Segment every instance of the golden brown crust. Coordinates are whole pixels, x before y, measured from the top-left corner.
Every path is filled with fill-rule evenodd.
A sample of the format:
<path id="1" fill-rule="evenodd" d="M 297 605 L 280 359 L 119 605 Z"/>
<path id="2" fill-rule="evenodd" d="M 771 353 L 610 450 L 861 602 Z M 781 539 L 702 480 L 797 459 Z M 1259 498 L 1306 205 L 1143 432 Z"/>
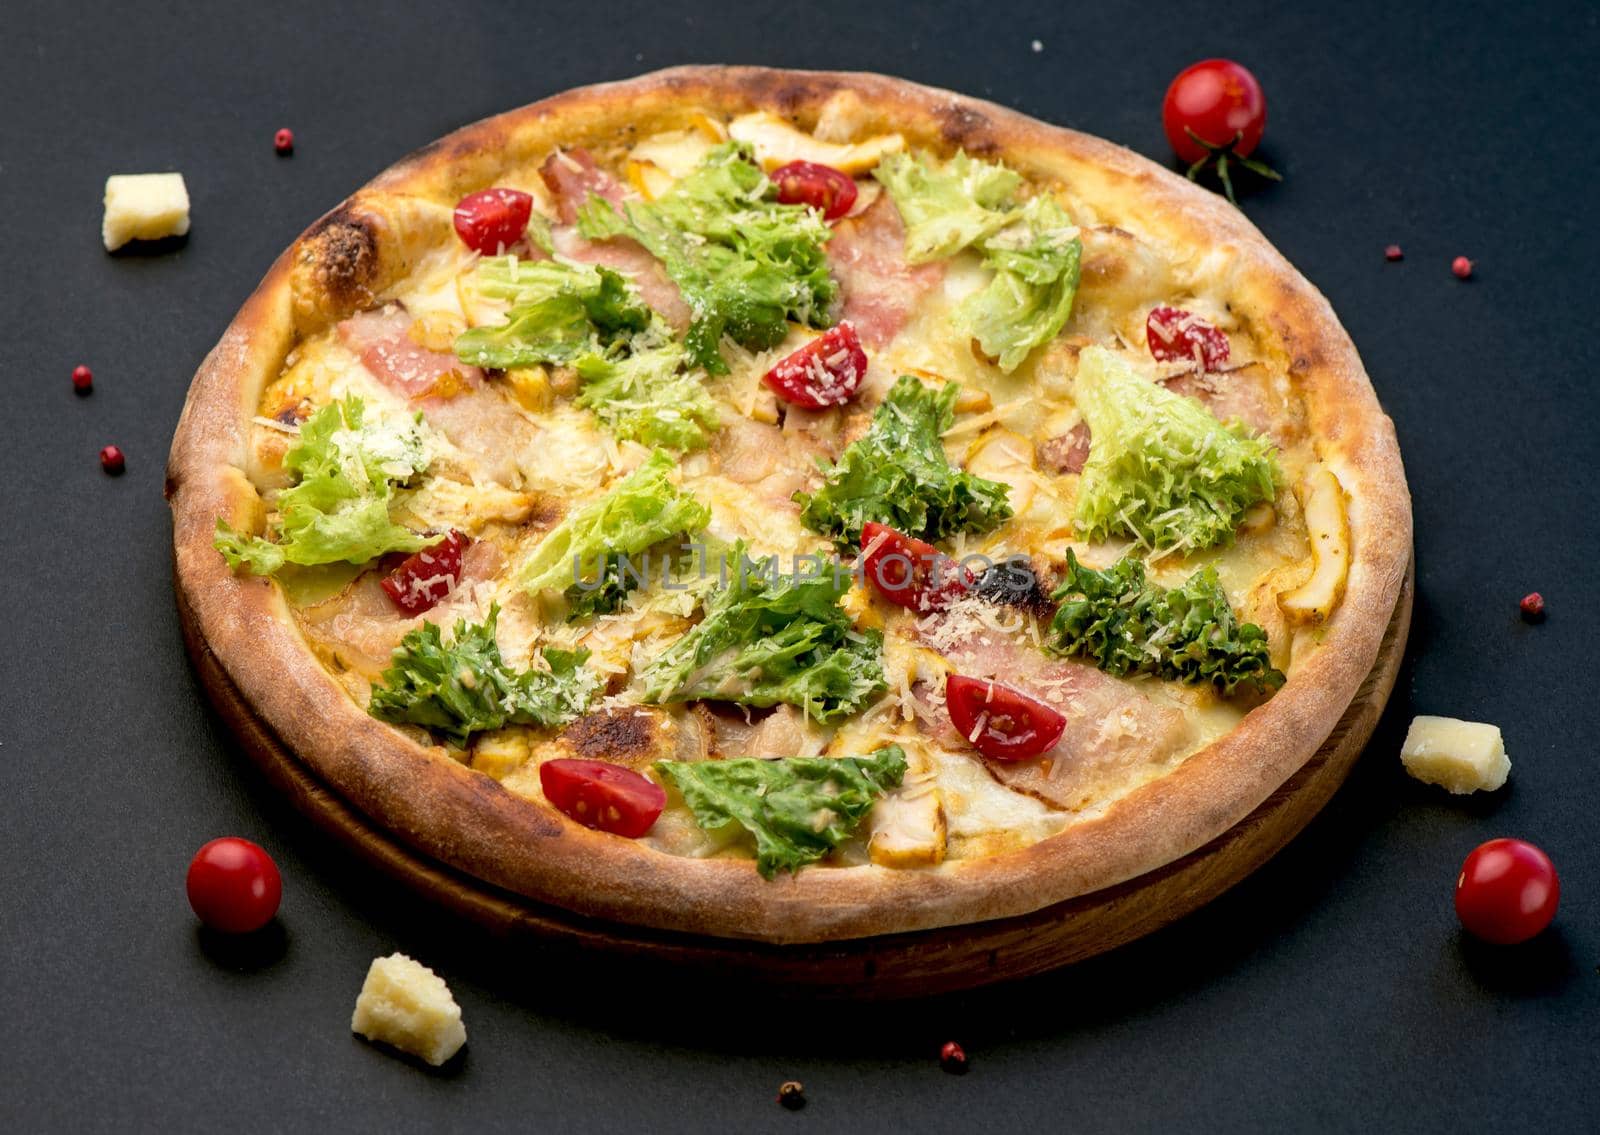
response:
<path id="1" fill-rule="evenodd" d="M 273 731 L 325 781 L 378 824 L 420 850 L 491 883 L 591 916 L 670 929 L 775 942 L 823 941 L 978 921 L 1026 912 L 1134 877 L 1182 856 L 1237 823 L 1301 766 L 1326 738 L 1370 669 L 1403 578 L 1411 544 L 1409 500 L 1393 427 L 1379 406 L 1353 347 L 1325 299 L 1229 204 L 1127 150 L 980 101 L 875 75 L 691 66 L 561 95 L 460 130 L 399 163 L 313 229 L 275 265 L 198 372 L 174 441 L 169 470 L 178 585 L 215 657 Z M 247 520 L 259 506 L 242 474 L 249 414 L 300 330 L 391 284 L 377 215 L 396 194 L 442 204 L 536 163 L 557 144 L 605 145 L 681 124 L 697 108 L 728 115 L 763 107 L 812 126 L 828 99 L 842 90 L 859 95 L 862 129 L 897 129 L 914 145 L 1000 156 L 1026 174 L 1063 183 L 1079 201 L 1135 200 L 1141 223 L 1176 247 L 1197 248 L 1227 270 L 1235 310 L 1250 318 L 1296 384 L 1318 452 L 1349 493 L 1352 561 L 1345 599 L 1285 689 L 1171 774 L 1136 790 L 1103 814 L 1019 851 L 917 871 L 879 867 L 819 868 L 766 883 L 746 860 L 680 858 L 582 828 L 368 717 L 312 658 L 276 584 L 232 575 L 211 546 L 217 516 Z"/>

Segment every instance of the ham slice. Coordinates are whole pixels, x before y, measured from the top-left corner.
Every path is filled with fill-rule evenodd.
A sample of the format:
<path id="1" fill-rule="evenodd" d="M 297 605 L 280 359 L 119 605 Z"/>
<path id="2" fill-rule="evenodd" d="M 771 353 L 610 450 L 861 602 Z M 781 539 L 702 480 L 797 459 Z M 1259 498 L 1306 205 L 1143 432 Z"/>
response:
<path id="1" fill-rule="evenodd" d="M 1050 438 L 1038 448 L 1039 463 L 1049 471 L 1058 474 L 1080 474 L 1089 454 L 1090 444 L 1090 432 L 1087 424 L 1080 421 L 1065 434 Z"/>
<path id="2" fill-rule="evenodd" d="M 1282 446 L 1290 446 L 1304 434 L 1303 417 L 1297 406 L 1273 391 L 1271 373 L 1259 363 L 1251 363 L 1217 372 L 1188 371 L 1163 380 L 1166 387 L 1176 393 L 1197 398 L 1220 420 L 1237 419 L 1252 430 L 1266 435 Z"/>
<path id="3" fill-rule="evenodd" d="M 834 227 L 833 237 L 825 247 L 831 269 L 840 286 L 840 318 L 851 320 L 865 346 L 881 349 L 902 329 L 924 296 L 942 283 L 945 267 L 940 261 L 913 267 L 907 264 L 904 253 L 905 231 L 898 211 L 888 194 L 882 194 L 860 215 L 845 218 Z"/>
<path id="4" fill-rule="evenodd" d="M 592 193 L 617 206 L 624 202 L 624 189 L 609 173 L 599 168 L 591 154 L 581 148 L 553 153 L 541 166 L 539 173 L 553 197 L 562 226 L 553 230 L 552 239 L 558 254 L 574 261 L 608 267 L 630 278 L 646 303 L 680 332 L 689 326 L 693 314 L 659 262 L 637 242 L 623 237 L 594 243 L 581 237 L 574 226 L 579 210 Z"/>
<path id="5" fill-rule="evenodd" d="M 505 486 L 516 487 L 522 480 L 519 458 L 540 432 L 477 367 L 464 365 L 452 354 L 430 350 L 416 343 L 410 335 L 412 317 L 396 303 L 380 309 L 361 313 L 339 324 L 340 339 L 359 356 L 363 366 L 382 384 L 422 411 L 428 424 L 477 460 L 475 471 Z"/>
<path id="6" fill-rule="evenodd" d="M 982 602 L 967 600 L 945 614 L 930 616 L 917 625 L 920 633 L 962 674 L 1001 682 L 1054 706 L 1068 718 L 1058 745 L 1036 759 L 1018 762 L 1000 761 L 978 756 L 996 781 L 1057 808 L 1079 810 L 1119 788 L 1138 783 L 1143 774 L 1173 758 L 1192 738 L 1192 727 L 1181 710 L 1157 704 L 1128 683 L 1081 662 L 1051 658 L 1017 635 L 984 627 L 975 616 Z M 945 711 L 941 692 L 920 683 L 913 687 L 921 717 L 939 741 L 952 747 L 965 747 Z M 951 637 L 949 619 L 964 627 L 970 619 L 974 628 Z"/>

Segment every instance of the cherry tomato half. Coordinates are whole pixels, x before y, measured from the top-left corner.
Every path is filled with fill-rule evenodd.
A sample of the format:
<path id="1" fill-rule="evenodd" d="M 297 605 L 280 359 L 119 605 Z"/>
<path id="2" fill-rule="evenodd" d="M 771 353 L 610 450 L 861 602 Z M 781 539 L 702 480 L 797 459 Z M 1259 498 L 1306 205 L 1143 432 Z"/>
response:
<path id="1" fill-rule="evenodd" d="M 1230 359 L 1230 345 L 1226 333 L 1203 319 L 1185 310 L 1166 306 L 1152 308 L 1147 318 L 1147 342 L 1150 353 L 1157 361 L 1166 362 L 1194 360 L 1198 355 L 1203 371 L 1215 371 Z"/>
<path id="2" fill-rule="evenodd" d="M 1558 908 L 1560 888 L 1557 873 L 1549 857 L 1535 845 L 1518 839 L 1500 838 L 1484 843 L 1471 852 L 1463 864 L 1455 890 L 1455 907 L 1462 925 L 1477 937 L 1495 944 L 1516 944 L 1532 938 L 1550 924 Z"/>
<path id="3" fill-rule="evenodd" d="M 1208 156 L 1208 151 L 1189 132 L 1215 147 L 1232 146 L 1233 153 L 1245 158 L 1259 145 L 1266 125 L 1267 102 L 1260 84 L 1247 68 L 1227 59 L 1209 59 L 1191 65 L 1176 76 L 1165 94 L 1162 113 L 1164 132 L 1179 158 L 1192 164 Z"/>
<path id="4" fill-rule="evenodd" d="M 528 193 L 505 188 L 491 188 L 464 197 L 456 205 L 453 219 L 456 233 L 467 246 L 484 255 L 497 255 L 524 237 L 532 213 L 533 199 Z"/>
<path id="5" fill-rule="evenodd" d="M 928 543 L 908 536 L 881 523 L 868 522 L 863 525 L 861 540 L 863 574 L 874 592 L 889 602 L 924 614 L 947 607 L 976 583 L 976 576 L 957 561 Z"/>
<path id="6" fill-rule="evenodd" d="M 1009 687 L 984 680 L 953 674 L 947 678 L 946 691 L 947 710 L 956 729 L 984 756 L 1007 761 L 1028 759 L 1049 750 L 1061 737 L 1067 720 L 1062 714 L 1040 701 Z"/>
<path id="7" fill-rule="evenodd" d="M 781 360 L 765 374 L 763 381 L 782 401 L 808 409 L 820 409 L 844 404 L 856 393 L 867 370 L 868 361 L 853 325 L 845 320 Z"/>
<path id="8" fill-rule="evenodd" d="M 541 785 L 547 800 L 564 814 L 585 826 L 632 838 L 640 837 L 649 831 L 665 806 L 666 794 L 662 787 L 637 772 L 602 761 L 563 758 L 547 761 L 539 768 Z"/>
<path id="9" fill-rule="evenodd" d="M 281 901 L 281 876 L 272 858 L 255 843 L 236 837 L 223 837 L 209 842 L 200 848 L 189 865 L 186 878 L 187 899 L 195 913 L 207 927 L 227 933 L 248 933 L 259 929 L 273 918 Z"/>
<path id="10" fill-rule="evenodd" d="M 380 586 L 399 610 L 413 616 L 429 610 L 448 595 L 459 579 L 464 551 L 471 543 L 470 538 L 453 529 L 441 541 L 408 557 L 382 580 Z"/>
<path id="11" fill-rule="evenodd" d="M 841 171 L 826 165 L 800 160 L 784 165 L 771 173 L 770 178 L 776 187 L 778 200 L 786 204 L 803 204 L 813 207 L 822 213 L 824 220 L 831 221 L 842 217 L 849 212 L 856 202 L 858 191 L 853 179 Z"/>

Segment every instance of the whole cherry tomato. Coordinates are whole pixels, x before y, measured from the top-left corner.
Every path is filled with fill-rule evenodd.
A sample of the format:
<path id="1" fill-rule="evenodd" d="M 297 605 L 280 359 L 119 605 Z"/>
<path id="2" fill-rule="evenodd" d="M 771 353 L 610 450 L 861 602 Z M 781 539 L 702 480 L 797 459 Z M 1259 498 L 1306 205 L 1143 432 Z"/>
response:
<path id="1" fill-rule="evenodd" d="M 813 207 L 822 213 L 824 220 L 830 221 L 843 217 L 854 206 L 858 193 L 854 180 L 841 171 L 826 165 L 800 160 L 796 160 L 781 167 L 771 173 L 770 178 L 776 187 L 778 200 L 786 204 L 803 204 Z"/>
<path id="2" fill-rule="evenodd" d="M 946 680 L 946 709 L 955 728 L 983 755 L 1000 760 L 1025 760 L 1049 750 L 1060 739 L 1066 723 L 1064 715 L 1042 702 L 1007 686 L 952 673 Z"/>
<path id="3" fill-rule="evenodd" d="M 1547 855 L 1535 845 L 1518 839 L 1500 838 L 1484 843 L 1471 852 L 1464 862 L 1455 889 L 1455 907 L 1462 925 L 1477 937 L 1495 944 L 1516 944 L 1534 937 L 1550 924 L 1558 908 L 1560 888 L 1556 870 Z"/>
<path id="4" fill-rule="evenodd" d="M 532 213 L 533 199 L 528 193 L 505 188 L 492 188 L 465 196 L 456 205 L 453 218 L 455 230 L 462 241 L 469 247 L 483 255 L 497 255 L 524 237 Z"/>
<path id="5" fill-rule="evenodd" d="M 821 409 L 844 404 L 856 393 L 866 373 L 868 361 L 853 325 L 845 320 L 776 363 L 763 377 L 763 381 L 782 401 L 808 409 Z"/>
<path id="6" fill-rule="evenodd" d="M 861 541 L 863 574 L 872 590 L 887 601 L 923 614 L 947 607 L 975 584 L 975 576 L 957 561 L 928 543 L 911 537 L 878 522 L 866 522 L 862 529 Z"/>
<path id="7" fill-rule="evenodd" d="M 1203 160 L 1216 148 L 1230 147 L 1237 157 L 1247 157 L 1259 146 L 1266 124 L 1267 107 L 1264 92 L 1253 74 L 1239 63 L 1224 59 L 1209 59 L 1191 65 L 1176 76 L 1166 92 L 1162 113 L 1164 130 L 1173 149 L 1183 161 L 1193 163 Z"/>
<path id="8" fill-rule="evenodd" d="M 548 801 L 564 814 L 585 826 L 636 839 L 649 831 L 665 806 L 666 794 L 662 787 L 637 772 L 602 761 L 563 758 L 546 761 L 539 768 L 541 786 Z"/>
<path id="9" fill-rule="evenodd" d="M 248 933 L 259 929 L 273 918 L 281 901 L 281 876 L 271 856 L 255 843 L 236 837 L 225 837 L 210 841 L 200 848 L 189 865 L 186 880 L 187 897 L 193 910 L 205 926 L 227 933 Z"/>

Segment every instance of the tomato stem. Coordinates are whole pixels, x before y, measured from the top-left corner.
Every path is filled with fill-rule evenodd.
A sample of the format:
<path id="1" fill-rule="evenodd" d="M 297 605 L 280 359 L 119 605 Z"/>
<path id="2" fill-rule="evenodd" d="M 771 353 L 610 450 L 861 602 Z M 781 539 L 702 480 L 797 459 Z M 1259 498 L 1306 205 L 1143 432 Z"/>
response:
<path id="1" fill-rule="evenodd" d="M 1228 166 L 1232 162 L 1251 172 L 1274 181 L 1282 181 L 1282 175 L 1261 161 L 1239 155 L 1234 149 L 1242 139 L 1242 132 L 1236 132 L 1233 138 L 1225 144 L 1212 143 L 1201 137 L 1191 127 L 1185 127 L 1185 134 L 1207 152 L 1187 168 L 1186 175 L 1190 181 L 1197 181 L 1201 172 L 1209 165 L 1214 164 L 1227 199 L 1237 207 L 1238 203 L 1233 188 Z"/>

